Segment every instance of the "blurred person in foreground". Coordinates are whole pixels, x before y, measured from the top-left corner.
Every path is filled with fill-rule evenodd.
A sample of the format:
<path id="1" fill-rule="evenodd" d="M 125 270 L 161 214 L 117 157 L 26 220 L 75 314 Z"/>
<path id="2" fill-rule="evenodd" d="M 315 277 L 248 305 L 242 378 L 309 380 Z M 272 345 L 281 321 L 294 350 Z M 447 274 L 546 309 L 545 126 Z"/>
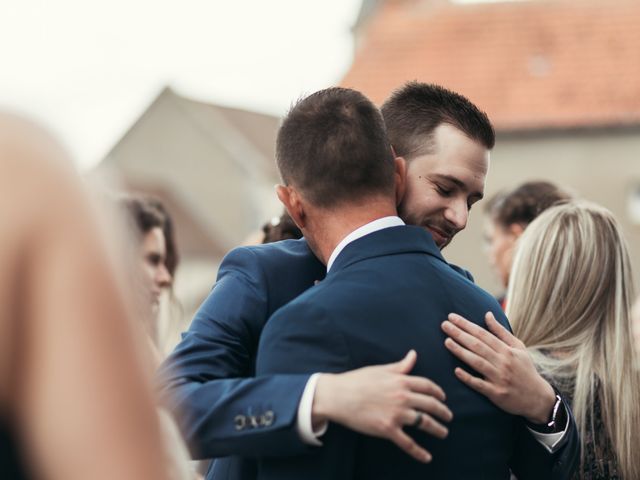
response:
<path id="1" fill-rule="evenodd" d="M 513 255 L 518 240 L 528 225 L 541 213 L 551 206 L 570 199 L 570 195 L 552 183 L 545 181 L 532 181 L 524 183 L 510 191 L 497 194 L 487 203 L 485 210 L 487 217 L 484 224 L 484 236 L 488 251 L 489 260 L 505 292 L 508 286 Z M 506 305 L 506 297 L 502 296 L 498 299 L 504 309 Z"/>
<path id="2" fill-rule="evenodd" d="M 147 377 L 150 372 L 139 356 L 130 300 L 126 297 L 111 240 L 95 221 L 100 216 L 92 206 L 66 156 L 49 136 L 26 121 L 0 113 L 0 269 L 0 479 L 40 478 L 52 480 L 120 479 L 167 479 L 166 465 Z"/>
<path id="3" fill-rule="evenodd" d="M 446 399 L 442 389 L 429 380 L 409 374 L 416 362 L 415 350 L 393 364 L 366 367 L 339 374 L 272 375 L 255 378 L 255 362 L 259 339 L 270 315 L 323 278 L 327 267 L 315 257 L 305 239 L 234 249 L 222 261 L 215 286 L 195 316 L 191 326 L 162 369 L 166 402 L 180 415 L 181 425 L 196 458 L 218 457 L 207 478 L 254 479 L 257 474 L 256 456 L 300 454 L 322 446 L 322 435 L 329 421 L 368 435 L 388 439 L 418 461 L 428 461 L 430 454 L 403 431 L 409 415 L 418 411 L 424 416 L 420 428 L 429 433 L 444 428 L 432 414 Z M 383 105 L 382 111 L 394 151 L 407 162 L 405 191 L 398 193 L 400 218 L 429 232 L 441 250 L 466 226 L 470 208 L 483 197 L 484 183 L 495 136 L 488 117 L 464 97 L 437 85 L 411 82 L 398 89 Z M 552 387 L 533 369 L 517 384 L 503 385 L 504 371 L 491 380 L 506 392 L 491 401 L 510 413 L 544 421 L 553 410 L 556 400 Z M 545 462 L 555 463 L 559 472 L 569 471 L 574 451 L 564 447 L 566 439 L 571 439 L 576 426 L 571 423 L 549 447 L 546 436 L 529 447 L 534 451 L 541 448 L 546 454 Z M 471 274 L 452 265 L 462 275 L 472 281 Z"/>
<path id="4" fill-rule="evenodd" d="M 508 314 L 513 327 L 513 336 L 500 326 L 490 314 L 486 320 L 493 334 L 479 330 L 460 317 L 452 316 L 444 329 L 456 341 L 446 340 L 453 353 L 481 374 L 490 374 L 487 363 L 496 364 L 513 361 L 513 353 L 523 354 L 525 346 L 540 372 L 553 383 L 571 402 L 581 436 L 582 452 L 579 472 L 574 478 L 587 480 L 640 479 L 640 465 L 636 449 L 640 441 L 640 371 L 634 368 L 637 358 L 632 339 L 631 303 L 635 294 L 628 249 L 619 224 L 607 209 L 585 202 L 574 202 L 549 208 L 531 223 L 520 239 L 510 276 Z M 457 368 L 456 373 L 460 379 L 481 393 L 491 392 L 483 380 Z"/>

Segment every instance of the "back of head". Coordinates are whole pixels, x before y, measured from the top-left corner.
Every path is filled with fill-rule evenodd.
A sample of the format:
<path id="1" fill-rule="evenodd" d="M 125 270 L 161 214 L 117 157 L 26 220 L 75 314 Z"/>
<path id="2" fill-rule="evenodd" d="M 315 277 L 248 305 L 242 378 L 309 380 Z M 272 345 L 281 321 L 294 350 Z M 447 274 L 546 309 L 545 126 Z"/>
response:
<path id="1" fill-rule="evenodd" d="M 623 472 L 632 473 L 624 478 L 636 478 L 640 473 L 629 446 L 637 444 L 640 439 L 636 426 L 640 420 L 640 406 L 636 397 L 640 387 L 640 377 L 633 367 L 635 355 L 632 343 L 630 313 L 634 292 L 629 252 L 619 224 L 611 213 L 604 208 L 587 202 L 572 202 L 549 208 L 528 226 L 521 238 L 511 272 L 507 311 L 516 335 L 531 349 L 540 368 L 562 384 L 573 385 L 576 421 L 583 435 L 589 427 L 595 401 L 600 401 L 605 426 Z"/>
<path id="2" fill-rule="evenodd" d="M 495 132 L 486 114 L 476 107 L 473 103 L 463 96 L 438 85 L 416 82 L 410 82 L 394 92 L 381 108 L 386 125 L 389 139 L 395 150 L 396 154 L 409 160 L 417 156 L 430 153 L 433 148 L 432 134 L 440 124 L 448 124 L 460 130 L 470 138 L 490 150 L 495 145 Z"/>
<path id="3" fill-rule="evenodd" d="M 505 227 L 515 224 L 525 227 L 529 224 L 541 213 L 553 205 L 570 200 L 572 196 L 549 181 L 531 181 L 522 184 L 513 190 L 506 193 L 499 194 L 491 199 L 486 207 L 486 211 L 495 222 Z"/>
<path id="4" fill-rule="evenodd" d="M 383 119 L 377 108 L 361 93 L 348 89 L 335 87 L 319 91 L 301 100 L 290 110 L 278 132 L 276 153 L 278 168 L 285 184 L 295 186 L 315 207 L 328 208 L 373 196 L 394 194 L 394 166 L 393 157 L 386 135 Z"/>

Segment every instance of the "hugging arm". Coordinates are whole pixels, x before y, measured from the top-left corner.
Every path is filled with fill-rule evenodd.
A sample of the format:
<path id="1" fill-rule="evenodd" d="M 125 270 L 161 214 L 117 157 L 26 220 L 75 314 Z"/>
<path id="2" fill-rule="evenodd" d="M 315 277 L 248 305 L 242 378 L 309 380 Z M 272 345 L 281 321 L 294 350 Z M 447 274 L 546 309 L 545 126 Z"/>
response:
<path id="1" fill-rule="evenodd" d="M 445 395 L 441 388 L 426 378 L 406 375 L 412 369 L 416 359 L 416 353 L 412 350 L 403 360 L 391 364 L 365 367 L 338 374 L 357 365 L 350 357 L 347 343 L 340 332 L 336 330 L 326 312 L 309 304 L 303 307 L 296 303 L 279 310 L 270 321 L 261 340 L 258 358 L 258 373 L 321 371 L 326 373 L 320 376 L 313 407 L 324 420 L 331 420 L 358 432 L 390 440 L 416 460 L 428 462 L 432 456 L 403 431 L 403 427 L 415 421 L 416 410 L 423 412 L 422 430 L 439 438 L 444 438 L 449 432 L 438 420 L 450 421 L 452 417 L 450 410 L 444 405 Z M 326 385 L 327 391 L 320 391 Z"/>
<path id="2" fill-rule="evenodd" d="M 177 416 L 182 430 L 195 458 L 206 458 L 230 455 L 254 456 L 293 455 L 307 451 L 310 445 L 301 439 L 297 421 L 300 400 L 312 373 L 331 371 L 322 369 L 264 375 L 254 379 L 254 362 L 257 346 L 269 313 L 267 280 L 254 253 L 245 247 L 230 252 L 222 263 L 216 285 L 198 311 L 188 332 L 161 369 L 160 376 L 163 400 Z M 331 420 L 360 432 L 391 439 L 409 454 L 419 458 L 426 454 L 410 438 L 400 435 L 409 407 L 426 412 L 423 430 L 441 437 L 446 431 L 430 414 L 448 420 L 451 414 L 443 404 L 444 394 L 439 387 L 426 379 L 407 375 L 415 362 L 415 353 L 409 353 L 405 359 L 391 364 L 363 368 L 335 375 L 320 375 L 310 411 L 315 424 Z M 266 416 L 272 423 L 259 421 Z"/>
<path id="3" fill-rule="evenodd" d="M 262 273 L 253 253 L 246 249 L 236 249 L 226 256 L 219 270 L 218 281 L 197 313 L 190 328 L 176 349 L 160 369 L 163 399 L 177 417 L 182 431 L 196 458 L 206 458 L 230 455 L 254 456 L 261 455 L 293 455 L 306 449 L 295 428 L 298 403 L 310 374 L 276 375 L 253 378 L 255 353 L 262 328 L 267 319 L 267 291 Z"/>

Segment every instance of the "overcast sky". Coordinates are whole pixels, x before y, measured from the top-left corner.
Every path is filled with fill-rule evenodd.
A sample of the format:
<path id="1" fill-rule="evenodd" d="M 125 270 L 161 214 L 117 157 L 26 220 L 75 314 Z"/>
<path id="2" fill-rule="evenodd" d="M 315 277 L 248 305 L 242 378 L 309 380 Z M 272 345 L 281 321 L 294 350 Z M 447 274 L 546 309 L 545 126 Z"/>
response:
<path id="1" fill-rule="evenodd" d="M 181 94 L 205 101 L 281 114 L 285 112 L 291 101 L 300 95 L 334 84 L 342 78 L 351 63 L 353 52 L 351 28 L 358 14 L 361 0 L 181 0 L 112 0 L 108 1 L 76 0 L 1 0 L 0 19 L 0 107 L 28 114 L 46 125 L 60 137 L 83 169 L 95 165 L 139 116 L 164 86 L 171 85 Z"/>

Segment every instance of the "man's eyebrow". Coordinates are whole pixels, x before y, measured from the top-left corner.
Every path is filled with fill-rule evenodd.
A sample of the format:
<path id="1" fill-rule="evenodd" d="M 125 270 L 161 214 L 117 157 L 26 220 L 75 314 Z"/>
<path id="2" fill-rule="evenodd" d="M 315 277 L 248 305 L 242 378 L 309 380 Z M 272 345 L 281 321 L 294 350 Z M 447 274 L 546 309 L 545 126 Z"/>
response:
<path id="1" fill-rule="evenodd" d="M 448 181 L 454 184 L 460 188 L 465 189 L 467 188 L 466 184 L 457 178 L 456 177 L 444 174 L 434 174 L 432 177 L 442 180 Z M 480 201 L 484 196 L 484 194 L 480 192 L 475 192 L 470 194 L 470 196 L 476 198 Z"/>

